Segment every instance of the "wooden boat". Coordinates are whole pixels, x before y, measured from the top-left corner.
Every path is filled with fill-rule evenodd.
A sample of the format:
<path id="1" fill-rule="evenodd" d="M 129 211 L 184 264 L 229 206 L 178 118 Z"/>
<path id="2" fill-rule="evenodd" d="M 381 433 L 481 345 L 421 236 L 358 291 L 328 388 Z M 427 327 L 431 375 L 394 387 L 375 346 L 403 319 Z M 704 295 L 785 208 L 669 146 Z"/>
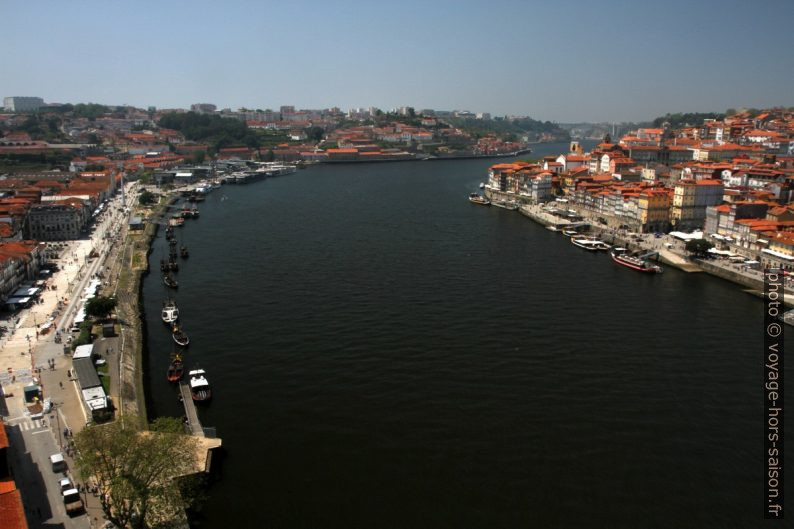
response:
<path id="1" fill-rule="evenodd" d="M 168 382 L 175 383 L 180 381 L 183 375 L 184 371 L 184 367 L 181 356 L 179 354 L 175 354 L 167 370 L 167 378 Z"/>
<path id="2" fill-rule="evenodd" d="M 613 261 L 621 265 L 639 272 L 648 273 L 662 273 L 663 269 L 658 265 L 652 263 L 647 260 L 627 254 L 628 250 L 625 248 L 615 248 L 610 254 Z"/>
<path id="3" fill-rule="evenodd" d="M 190 341 L 188 336 L 179 326 L 175 324 L 172 329 L 172 337 L 177 344 L 183 347 L 189 346 Z"/>
<path id="4" fill-rule="evenodd" d="M 174 288 L 174 289 L 178 288 L 178 283 L 169 272 L 165 272 L 163 275 L 163 281 L 166 286 L 170 288 Z"/>

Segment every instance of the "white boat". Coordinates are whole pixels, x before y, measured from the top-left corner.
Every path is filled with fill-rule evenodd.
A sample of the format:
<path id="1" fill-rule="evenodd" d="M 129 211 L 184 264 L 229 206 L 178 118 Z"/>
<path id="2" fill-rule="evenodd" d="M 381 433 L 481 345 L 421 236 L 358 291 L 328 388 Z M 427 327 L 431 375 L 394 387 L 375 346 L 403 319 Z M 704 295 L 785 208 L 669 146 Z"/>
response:
<path id="1" fill-rule="evenodd" d="M 469 196 L 469 201 L 475 204 L 483 205 L 487 206 L 491 204 L 491 202 L 486 198 L 476 193 L 471 193 Z"/>
<path id="2" fill-rule="evenodd" d="M 484 189 L 485 187 L 485 185 L 482 181 L 479 185 L 480 190 L 481 189 Z"/>
<path id="3" fill-rule="evenodd" d="M 162 310 L 161 314 L 161 318 L 164 323 L 171 325 L 175 323 L 178 319 L 179 315 L 179 311 L 177 306 L 174 300 L 168 300 L 164 301 Z"/>
<path id="4" fill-rule="evenodd" d="M 579 235 L 579 233 L 575 230 L 565 229 L 561 232 L 565 235 L 569 237 L 571 237 Z"/>
<path id="5" fill-rule="evenodd" d="M 189 371 L 189 382 L 192 399 L 197 402 L 203 402 L 211 400 L 211 389 L 204 370 L 202 369 L 197 369 Z"/>
<path id="6" fill-rule="evenodd" d="M 610 245 L 602 241 L 593 238 L 582 236 L 575 236 L 570 238 L 573 245 L 589 251 L 605 251 L 609 249 Z"/>
<path id="7" fill-rule="evenodd" d="M 519 206 L 517 202 L 511 201 L 492 201 L 492 204 L 497 207 L 510 210 L 518 210 Z"/>

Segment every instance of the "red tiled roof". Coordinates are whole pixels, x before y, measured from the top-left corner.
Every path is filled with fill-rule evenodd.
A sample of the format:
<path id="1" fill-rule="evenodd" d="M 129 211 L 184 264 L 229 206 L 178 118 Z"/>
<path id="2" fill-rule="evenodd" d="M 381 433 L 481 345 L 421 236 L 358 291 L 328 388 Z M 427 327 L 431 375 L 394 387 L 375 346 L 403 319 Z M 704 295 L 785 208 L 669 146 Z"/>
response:
<path id="1" fill-rule="evenodd" d="M 13 480 L 5 480 L 0 483 L 2 485 L 0 488 L 0 521 L 3 529 L 28 529 L 28 527 L 20 491 L 16 489 L 16 486 Z"/>

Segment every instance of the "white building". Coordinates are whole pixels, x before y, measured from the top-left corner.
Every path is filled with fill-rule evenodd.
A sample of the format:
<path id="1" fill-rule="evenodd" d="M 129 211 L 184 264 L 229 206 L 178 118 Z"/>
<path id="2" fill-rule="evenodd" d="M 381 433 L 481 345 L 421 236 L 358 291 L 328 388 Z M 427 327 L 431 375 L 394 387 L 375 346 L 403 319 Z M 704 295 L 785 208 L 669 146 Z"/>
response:
<path id="1" fill-rule="evenodd" d="M 39 97 L 29 97 L 16 96 L 12 97 L 4 97 L 4 107 L 6 111 L 16 112 L 31 111 L 36 110 L 44 106 L 44 100 Z"/>

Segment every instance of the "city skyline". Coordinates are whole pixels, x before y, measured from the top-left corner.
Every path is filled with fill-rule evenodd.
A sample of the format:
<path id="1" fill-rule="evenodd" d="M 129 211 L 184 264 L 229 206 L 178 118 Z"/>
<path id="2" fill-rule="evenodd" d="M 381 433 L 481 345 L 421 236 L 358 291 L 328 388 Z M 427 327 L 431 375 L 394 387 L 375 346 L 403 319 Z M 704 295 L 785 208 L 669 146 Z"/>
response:
<path id="1" fill-rule="evenodd" d="M 654 7 L 614 1 L 595 4 L 572 0 L 551 5 L 511 2 L 437 2 L 428 6 L 409 1 L 397 8 L 348 1 L 334 5 L 309 2 L 260 6 L 237 2 L 219 9 L 209 2 L 157 4 L 113 5 L 89 2 L 78 8 L 50 4 L 44 12 L 35 5 L 7 5 L 8 28 L 0 38 L 5 48 L 17 51 L 0 59 L 0 94 L 4 96 L 39 96 L 50 102 L 89 102 L 188 109 L 191 103 L 208 102 L 223 108 L 277 108 L 283 104 L 302 108 L 352 108 L 373 106 L 386 110 L 403 106 L 526 116 L 556 122 L 603 122 L 646 121 L 669 112 L 721 112 L 728 108 L 794 106 L 788 87 L 794 80 L 794 60 L 787 51 L 785 24 L 794 10 L 789 2 L 769 2 L 763 12 L 738 2 L 704 2 L 692 6 L 678 1 Z M 47 39 L 30 39 L 31 27 Z"/>

